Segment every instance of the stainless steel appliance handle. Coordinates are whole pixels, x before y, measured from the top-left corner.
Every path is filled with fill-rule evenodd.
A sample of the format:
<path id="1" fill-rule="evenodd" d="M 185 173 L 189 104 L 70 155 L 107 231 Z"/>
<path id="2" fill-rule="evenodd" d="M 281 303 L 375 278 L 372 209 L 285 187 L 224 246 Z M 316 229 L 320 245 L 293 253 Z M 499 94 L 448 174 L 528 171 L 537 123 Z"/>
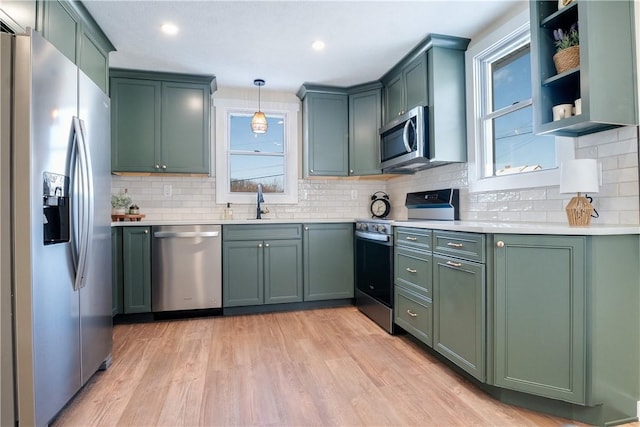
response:
<path id="1" fill-rule="evenodd" d="M 414 126 L 412 119 L 411 121 L 410 119 L 406 121 L 403 131 L 403 142 L 407 153 L 410 153 L 412 150 L 408 140 L 409 134 L 408 136 L 409 130 L 409 126 L 410 126 L 414 127 L 414 131 L 415 133 L 415 124 Z"/>
<path id="2" fill-rule="evenodd" d="M 157 238 L 184 238 L 205 237 L 219 237 L 219 231 L 203 232 L 178 232 L 162 231 L 154 232 L 153 236 Z"/>
<path id="3" fill-rule="evenodd" d="M 94 198 L 94 186 L 93 179 L 92 160 L 84 120 L 78 118 L 80 133 L 80 141 L 79 148 L 80 148 L 85 180 L 84 194 L 85 206 L 85 214 L 84 255 L 82 269 L 82 275 L 80 287 L 86 286 L 86 279 L 90 259 L 91 259 L 95 211 Z"/>
<path id="4" fill-rule="evenodd" d="M 78 235 L 72 244 L 72 252 L 75 256 L 76 273 L 73 285 L 75 291 L 85 286 L 85 281 L 87 273 L 87 263 L 90 251 L 94 209 L 92 196 L 93 184 L 91 173 L 90 156 L 84 135 L 84 131 L 83 124 L 79 118 L 73 117 L 73 133 L 74 133 L 72 150 L 74 151 L 72 157 L 75 161 L 71 165 L 71 171 L 74 178 L 78 185 L 77 189 L 78 207 L 78 226 L 77 224 Z"/>
<path id="5" fill-rule="evenodd" d="M 355 231 L 355 236 L 366 240 L 388 242 L 390 241 L 390 236 L 388 235 L 376 233 L 371 233 L 360 231 Z"/>

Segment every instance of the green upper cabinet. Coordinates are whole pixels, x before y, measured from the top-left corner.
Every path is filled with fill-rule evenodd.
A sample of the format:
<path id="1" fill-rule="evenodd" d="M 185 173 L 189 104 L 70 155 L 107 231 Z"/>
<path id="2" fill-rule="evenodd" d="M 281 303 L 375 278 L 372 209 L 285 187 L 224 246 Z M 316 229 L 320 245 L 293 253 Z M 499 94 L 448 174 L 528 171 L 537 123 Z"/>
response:
<path id="1" fill-rule="evenodd" d="M 427 105 L 428 99 L 427 74 L 427 59 L 425 54 L 421 53 L 409 62 L 402 64 L 400 68 L 395 68 L 391 73 L 382 78 L 385 85 L 385 123 L 391 122 L 396 117 L 403 114 L 412 108 L 421 105 Z"/>
<path id="2" fill-rule="evenodd" d="M 310 223 L 304 225 L 303 237 L 304 243 L 304 301 L 337 299 L 354 297 L 354 264 L 353 223 L 322 224 Z"/>
<path id="3" fill-rule="evenodd" d="M 376 82 L 349 89 L 349 175 L 359 176 L 366 175 L 376 175 L 381 173 L 380 160 L 379 129 L 381 125 L 382 100 L 381 91 L 382 84 Z"/>
<path id="4" fill-rule="evenodd" d="M 451 36 L 431 34 L 422 41 L 397 64 L 381 78 L 384 88 L 384 123 L 388 124 L 400 115 L 417 106 L 428 106 L 428 147 L 427 152 L 431 165 L 435 166 L 452 162 L 466 162 L 466 112 L 465 77 L 465 52 L 470 40 Z"/>
<path id="5" fill-rule="evenodd" d="M 612 1 L 598 1 L 576 0 L 559 10 L 557 1 L 532 0 L 530 4 L 531 22 L 531 55 L 535 132 L 565 136 L 577 136 L 596 132 L 618 126 L 637 125 L 636 84 L 636 60 L 634 40 L 634 14 L 633 1 L 628 0 Z M 580 40 L 579 44 L 580 58 L 579 66 L 558 74 L 553 59 L 556 52 L 553 31 L 560 28 L 567 31 L 573 23 L 578 23 Z M 576 99 L 581 99 L 581 114 L 553 121 L 552 107 L 561 104 L 574 104 Z"/>
<path id="6" fill-rule="evenodd" d="M 312 85 L 307 83 L 300 88 L 297 95 L 302 100 L 303 118 L 304 176 L 344 176 L 380 174 L 379 132 L 381 120 L 381 85 L 378 81 L 347 88 Z"/>
<path id="7" fill-rule="evenodd" d="M 67 57 L 80 67 L 104 92 L 108 94 L 108 53 L 116 49 L 114 47 L 83 5 L 79 1 L 55 0 L 45 1 L 39 0 L 36 2 L 37 8 L 37 19 L 36 28 Z"/>
<path id="8" fill-rule="evenodd" d="M 123 312 L 123 249 L 122 240 L 123 238 L 122 227 L 111 227 L 111 234 L 112 266 L 112 315 L 114 316 Z"/>
<path id="9" fill-rule="evenodd" d="M 210 94 L 215 85 L 214 76 L 197 76 L 118 70 L 111 70 L 112 128 L 112 172 L 142 172 L 208 174 L 210 170 Z"/>
<path id="10" fill-rule="evenodd" d="M 297 93 L 302 100 L 303 130 L 303 150 L 304 176 L 347 176 L 349 167 L 348 140 L 348 96 L 346 91 L 338 89 L 303 87 L 304 93 Z"/>

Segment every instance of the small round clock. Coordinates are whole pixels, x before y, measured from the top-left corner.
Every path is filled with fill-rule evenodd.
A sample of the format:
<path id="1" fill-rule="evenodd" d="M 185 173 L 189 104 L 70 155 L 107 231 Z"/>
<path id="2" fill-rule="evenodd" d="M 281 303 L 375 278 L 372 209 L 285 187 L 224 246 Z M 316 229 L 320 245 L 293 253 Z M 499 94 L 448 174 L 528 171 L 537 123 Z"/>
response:
<path id="1" fill-rule="evenodd" d="M 391 208 L 388 195 L 381 191 L 379 191 L 374 193 L 371 197 L 371 201 L 370 208 L 371 213 L 374 218 L 384 218 L 388 216 L 390 212 Z"/>

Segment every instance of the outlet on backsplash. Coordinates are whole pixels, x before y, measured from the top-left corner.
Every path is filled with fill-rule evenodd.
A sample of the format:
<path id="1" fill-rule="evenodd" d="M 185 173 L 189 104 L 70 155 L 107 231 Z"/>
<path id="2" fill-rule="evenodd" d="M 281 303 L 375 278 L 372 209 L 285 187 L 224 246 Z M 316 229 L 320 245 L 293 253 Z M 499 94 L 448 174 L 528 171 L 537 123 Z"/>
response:
<path id="1" fill-rule="evenodd" d="M 164 197 L 171 197 L 172 195 L 172 185 L 168 184 L 165 184 L 163 187 L 163 193 Z"/>
<path id="2" fill-rule="evenodd" d="M 351 199 L 353 200 L 357 200 L 358 194 L 357 190 L 353 189 L 352 191 L 351 189 Z"/>

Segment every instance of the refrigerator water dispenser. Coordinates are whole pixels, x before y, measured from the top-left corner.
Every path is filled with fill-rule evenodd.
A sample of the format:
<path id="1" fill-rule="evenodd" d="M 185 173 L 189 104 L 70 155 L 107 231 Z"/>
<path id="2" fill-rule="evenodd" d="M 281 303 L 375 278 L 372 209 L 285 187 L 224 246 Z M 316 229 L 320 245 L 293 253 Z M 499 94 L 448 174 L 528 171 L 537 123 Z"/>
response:
<path id="1" fill-rule="evenodd" d="M 69 177 L 44 171 L 43 176 L 43 240 L 45 245 L 68 242 L 70 238 Z"/>

